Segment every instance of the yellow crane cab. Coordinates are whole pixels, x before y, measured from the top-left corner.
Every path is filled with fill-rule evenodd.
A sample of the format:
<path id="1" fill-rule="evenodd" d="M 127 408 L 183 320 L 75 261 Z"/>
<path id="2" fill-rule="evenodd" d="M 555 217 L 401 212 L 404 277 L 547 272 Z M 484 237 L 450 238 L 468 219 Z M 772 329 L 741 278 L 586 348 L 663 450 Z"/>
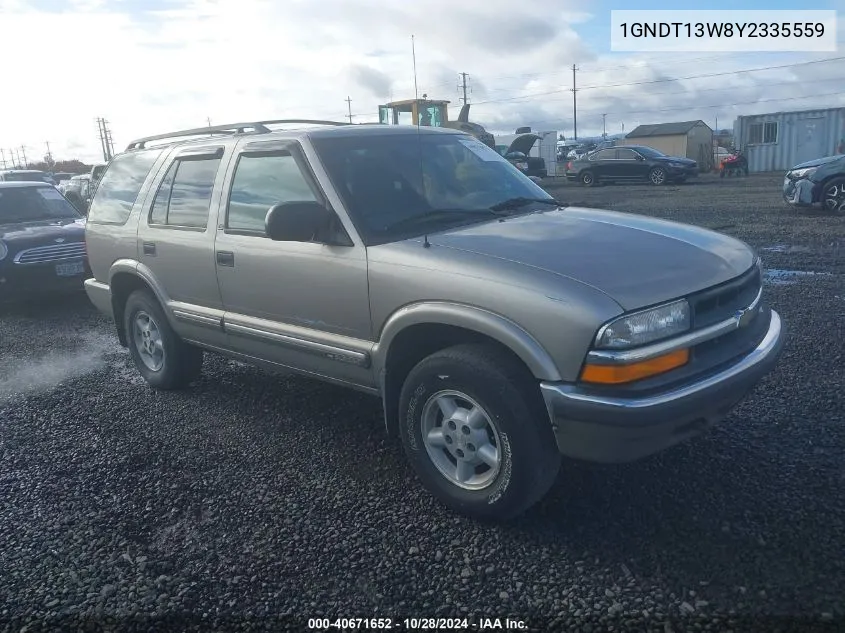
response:
<path id="1" fill-rule="evenodd" d="M 456 121 L 449 121 L 448 108 L 449 100 L 431 100 L 425 95 L 420 99 L 411 99 L 392 102 L 379 106 L 379 123 L 387 125 L 417 125 L 429 127 L 441 127 L 460 130 L 473 135 L 490 148 L 495 148 L 495 143 L 493 135 L 486 131 L 483 126 L 468 121 L 470 104 L 464 104 Z"/>

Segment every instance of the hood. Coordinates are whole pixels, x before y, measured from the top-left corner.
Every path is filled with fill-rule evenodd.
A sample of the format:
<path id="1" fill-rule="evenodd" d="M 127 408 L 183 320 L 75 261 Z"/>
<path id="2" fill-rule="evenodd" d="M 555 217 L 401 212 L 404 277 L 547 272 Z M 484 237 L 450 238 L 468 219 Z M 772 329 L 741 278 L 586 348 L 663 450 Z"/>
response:
<path id="1" fill-rule="evenodd" d="M 668 156 L 662 156 L 653 160 L 657 160 L 665 162 L 672 162 L 691 165 L 696 164 L 695 160 L 684 157 Z"/>
<path id="2" fill-rule="evenodd" d="M 633 310 L 680 297 L 729 280 L 748 270 L 753 264 L 756 256 L 746 244 L 723 234 L 677 223 L 615 212 L 570 207 L 549 212 L 529 214 L 462 228 L 428 236 L 431 245 L 460 250 L 551 272 L 588 285 L 610 296 L 625 310 Z"/>
<path id="3" fill-rule="evenodd" d="M 0 239 L 10 245 L 21 243 L 29 244 L 31 242 L 48 243 L 57 239 L 63 239 L 67 241 L 83 241 L 85 237 L 86 218 L 67 218 L 65 219 L 51 219 L 23 222 L 0 224 Z"/>
<path id="4" fill-rule="evenodd" d="M 528 156 L 536 141 L 542 138 L 538 135 L 533 133 L 526 133 L 518 136 L 511 142 L 506 153 L 507 154 L 514 152 L 520 152 Z"/>
<path id="5" fill-rule="evenodd" d="M 845 160 L 845 155 L 833 155 L 805 162 L 791 168 L 789 171 L 819 166 L 834 162 L 838 160 Z"/>

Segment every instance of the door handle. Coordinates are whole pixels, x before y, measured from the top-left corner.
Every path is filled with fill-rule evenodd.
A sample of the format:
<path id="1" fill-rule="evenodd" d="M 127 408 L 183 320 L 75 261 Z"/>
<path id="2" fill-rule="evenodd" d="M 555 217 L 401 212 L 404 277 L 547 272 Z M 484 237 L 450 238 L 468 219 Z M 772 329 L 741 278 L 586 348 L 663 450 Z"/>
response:
<path id="1" fill-rule="evenodd" d="M 234 253 L 227 251 L 216 251 L 216 260 L 218 265 L 221 266 L 234 267 Z"/>
<path id="2" fill-rule="evenodd" d="M 143 252 L 145 255 L 156 256 L 156 247 L 155 243 L 151 242 L 143 242 Z"/>

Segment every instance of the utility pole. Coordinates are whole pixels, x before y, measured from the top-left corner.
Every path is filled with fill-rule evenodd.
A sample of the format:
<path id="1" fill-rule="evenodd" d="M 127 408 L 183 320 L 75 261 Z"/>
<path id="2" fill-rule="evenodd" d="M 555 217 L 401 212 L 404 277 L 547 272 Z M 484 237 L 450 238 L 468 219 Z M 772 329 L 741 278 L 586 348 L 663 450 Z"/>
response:
<path id="1" fill-rule="evenodd" d="M 212 126 L 210 117 L 206 117 L 207 122 L 209 129 Z"/>
<path id="2" fill-rule="evenodd" d="M 572 78 L 573 84 L 571 90 L 573 94 L 573 118 L 574 136 L 574 140 L 577 141 L 577 105 L 576 94 L 577 90 L 576 85 L 576 75 L 577 67 L 574 63 L 572 66 Z"/>
<path id="3" fill-rule="evenodd" d="M 603 137 L 606 141 L 607 136 L 606 127 L 606 118 L 607 114 L 605 113 L 606 114 L 602 114 L 603 120 Z"/>
<path id="4" fill-rule="evenodd" d="M 113 143 L 111 136 L 111 133 L 107 126 L 107 122 L 103 117 L 98 117 L 97 120 L 99 137 L 101 142 L 101 147 L 103 154 L 104 162 L 108 162 L 111 158 L 114 152 Z"/>
<path id="5" fill-rule="evenodd" d="M 25 146 L 21 145 L 21 151 L 23 158 L 23 168 L 26 169 L 28 165 L 28 162 L 26 156 L 25 150 Z"/>
<path id="6" fill-rule="evenodd" d="M 459 86 L 462 90 L 462 95 L 463 95 L 461 99 L 464 105 L 468 104 L 467 89 L 467 80 L 469 77 L 468 73 L 463 72 L 458 74 L 461 78 L 461 85 Z"/>
<path id="7" fill-rule="evenodd" d="M 352 118 L 351 101 L 351 97 L 347 96 L 347 97 L 346 101 L 348 106 L 348 118 L 350 125 L 352 122 Z"/>
<path id="8" fill-rule="evenodd" d="M 48 164 L 48 165 L 52 166 L 54 162 L 53 159 L 50 147 L 49 141 L 45 141 L 46 146 L 47 150 L 46 160 Z"/>

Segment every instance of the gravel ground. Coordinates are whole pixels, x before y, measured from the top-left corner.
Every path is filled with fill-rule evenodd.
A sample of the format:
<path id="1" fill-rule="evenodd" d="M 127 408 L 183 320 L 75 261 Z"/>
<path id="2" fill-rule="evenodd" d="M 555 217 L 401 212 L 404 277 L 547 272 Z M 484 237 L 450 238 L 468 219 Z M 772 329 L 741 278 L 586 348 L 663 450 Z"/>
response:
<path id="1" fill-rule="evenodd" d="M 654 215 L 721 229 L 756 246 L 769 269 L 768 297 L 788 325 L 790 339 L 778 369 L 721 426 L 696 441 L 635 464 L 611 467 L 566 463 L 551 495 L 514 524 L 480 525 L 447 513 L 416 483 L 397 445 L 384 438 L 377 400 L 295 377 L 275 376 L 218 358 L 207 357 L 203 379 L 186 393 L 155 393 L 140 380 L 107 324 L 83 298 L 58 305 L 39 305 L 0 311 L 0 631 L 77 630 L 306 630 L 312 617 L 520 617 L 536 630 L 611 631 L 841 631 L 845 625 L 845 379 L 845 218 L 789 215 L 780 201 L 778 176 L 756 176 L 731 182 L 710 178 L 674 188 L 553 186 L 552 193 L 570 202 Z"/>

